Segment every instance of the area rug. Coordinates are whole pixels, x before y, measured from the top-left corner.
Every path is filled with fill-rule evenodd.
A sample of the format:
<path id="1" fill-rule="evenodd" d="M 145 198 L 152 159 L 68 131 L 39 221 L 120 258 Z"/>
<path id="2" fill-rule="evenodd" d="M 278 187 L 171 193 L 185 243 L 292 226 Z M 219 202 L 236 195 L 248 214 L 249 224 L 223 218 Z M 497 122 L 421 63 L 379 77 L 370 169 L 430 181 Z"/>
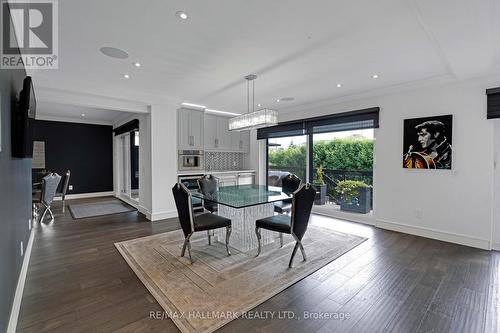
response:
<path id="1" fill-rule="evenodd" d="M 232 255 L 228 257 L 223 243 L 213 242 L 209 247 L 206 233 L 202 232 L 195 233 L 191 239 L 193 264 L 189 262 L 187 251 L 185 257 L 180 257 L 184 237 L 181 230 L 115 243 L 116 247 L 132 269 L 165 311 L 161 316 L 171 318 L 182 332 L 212 332 L 321 268 L 367 239 L 314 226 L 309 226 L 303 242 L 308 261 L 303 261 L 300 249 L 296 255 L 293 267 L 288 269 L 288 263 L 295 243 L 290 235 L 285 235 L 285 245 L 279 249 L 279 241 L 264 246 L 260 256 L 255 257 L 255 250 L 246 253 L 231 249 Z"/>
<path id="2" fill-rule="evenodd" d="M 69 205 L 69 209 L 73 219 L 80 219 L 101 216 L 123 213 L 129 212 L 136 211 L 136 209 L 120 200 L 116 199 L 111 199 L 104 201 L 91 203 L 77 204 L 73 204 Z"/>

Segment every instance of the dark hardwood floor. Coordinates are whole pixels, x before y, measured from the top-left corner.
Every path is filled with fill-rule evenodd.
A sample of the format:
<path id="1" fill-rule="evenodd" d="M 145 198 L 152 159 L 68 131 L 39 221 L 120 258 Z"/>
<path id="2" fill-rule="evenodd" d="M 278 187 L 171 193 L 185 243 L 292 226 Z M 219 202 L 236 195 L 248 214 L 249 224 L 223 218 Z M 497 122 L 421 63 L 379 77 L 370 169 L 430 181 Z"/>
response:
<path id="1" fill-rule="evenodd" d="M 257 319 L 237 319 L 222 328 L 220 332 L 499 332 L 499 286 L 500 254 L 380 229 L 368 226 L 314 215 L 311 223 L 370 238 L 366 242 L 252 310 Z M 175 219 L 150 223 L 135 212 L 73 221 L 68 211 L 63 215 L 58 202 L 55 206 L 56 223 L 37 225 L 18 325 L 18 332 L 179 332 L 171 320 L 151 319 L 150 312 L 163 310 L 138 279 L 114 247 L 114 242 L 170 231 L 180 227 Z M 294 319 L 264 319 L 265 315 L 285 316 L 290 313 L 284 311 L 293 311 Z M 329 314 L 333 319 L 318 318 L 305 320 L 305 310 L 315 316 Z M 80 202 L 100 199 L 87 199 Z"/>

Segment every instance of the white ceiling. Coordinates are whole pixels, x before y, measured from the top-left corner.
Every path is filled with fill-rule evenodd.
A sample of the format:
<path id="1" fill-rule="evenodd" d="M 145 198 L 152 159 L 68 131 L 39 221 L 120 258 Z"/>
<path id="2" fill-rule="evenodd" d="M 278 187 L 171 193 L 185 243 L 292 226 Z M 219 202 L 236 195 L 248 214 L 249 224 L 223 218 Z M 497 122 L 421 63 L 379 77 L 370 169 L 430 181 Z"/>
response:
<path id="1" fill-rule="evenodd" d="M 213 109 L 242 112 L 246 109 L 246 84 L 243 77 L 250 73 L 259 74 L 256 84 L 256 102 L 278 110 L 328 99 L 333 99 L 384 88 L 443 79 L 463 79 L 500 72 L 500 0 L 308 0 L 213 0 L 209 1 L 189 0 L 106 0 L 66 0 L 59 2 L 59 70 L 39 70 L 33 74 L 36 86 L 139 101 L 148 104 L 165 101 L 179 104 L 183 101 L 205 105 Z M 131 56 L 125 60 L 108 58 L 99 52 L 101 46 L 112 46 L 126 50 Z M 183 22 L 174 15 L 179 10 L 187 11 L 189 19 Z M 296 101 L 277 103 L 275 99 L 291 95 Z M 131 65 L 137 60 L 144 65 L 138 69 Z M 123 79 L 121 73 L 130 73 L 131 79 Z M 370 77 L 375 73 L 381 76 L 375 80 Z"/>
<path id="2" fill-rule="evenodd" d="M 54 102 L 48 102 L 42 101 L 37 103 L 37 119 L 78 122 L 113 125 L 116 121 L 129 115 L 129 113 L 125 112 L 107 109 L 96 108 L 81 106 L 65 104 Z"/>

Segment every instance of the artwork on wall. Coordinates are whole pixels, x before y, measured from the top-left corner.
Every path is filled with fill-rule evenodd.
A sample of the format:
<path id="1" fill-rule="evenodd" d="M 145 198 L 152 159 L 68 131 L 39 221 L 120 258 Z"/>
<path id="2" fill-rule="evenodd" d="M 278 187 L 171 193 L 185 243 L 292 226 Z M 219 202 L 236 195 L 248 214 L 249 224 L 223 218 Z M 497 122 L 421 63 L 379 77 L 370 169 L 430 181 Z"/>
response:
<path id="1" fill-rule="evenodd" d="M 403 168 L 430 169 L 452 169 L 452 127 L 453 115 L 445 115 L 440 116 L 408 119 L 404 119 L 403 146 Z"/>

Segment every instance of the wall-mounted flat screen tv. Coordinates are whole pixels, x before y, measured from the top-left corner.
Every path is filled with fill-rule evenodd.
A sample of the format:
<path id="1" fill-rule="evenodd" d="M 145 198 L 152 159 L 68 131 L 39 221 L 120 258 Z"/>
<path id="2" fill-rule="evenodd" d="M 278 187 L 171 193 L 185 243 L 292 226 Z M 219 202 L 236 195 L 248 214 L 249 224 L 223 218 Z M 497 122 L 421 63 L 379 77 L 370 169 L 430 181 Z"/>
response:
<path id="1" fill-rule="evenodd" d="M 27 76 L 23 81 L 23 87 L 20 93 L 18 102 L 12 109 L 12 156 L 18 158 L 31 158 L 33 154 L 33 135 L 34 123 L 36 115 L 36 100 L 31 77 Z"/>

